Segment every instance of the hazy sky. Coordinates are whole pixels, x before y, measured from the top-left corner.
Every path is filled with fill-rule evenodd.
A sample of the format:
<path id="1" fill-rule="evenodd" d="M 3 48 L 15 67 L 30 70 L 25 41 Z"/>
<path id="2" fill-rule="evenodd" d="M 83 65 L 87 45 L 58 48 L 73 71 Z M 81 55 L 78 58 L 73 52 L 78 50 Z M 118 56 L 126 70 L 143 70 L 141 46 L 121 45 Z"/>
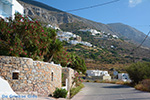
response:
<path id="1" fill-rule="evenodd" d="M 97 7 L 89 9 L 81 10 L 80 11 L 68 12 L 70 13 L 81 17 L 106 24 L 111 23 L 123 23 L 131 26 L 145 33 L 146 34 L 149 32 L 150 28 L 150 0 L 120 0 L 118 1 L 110 4 Z M 65 11 L 91 6 L 99 4 L 102 4 L 108 2 L 113 1 L 115 0 L 35 0 L 41 2 L 58 9 Z"/>

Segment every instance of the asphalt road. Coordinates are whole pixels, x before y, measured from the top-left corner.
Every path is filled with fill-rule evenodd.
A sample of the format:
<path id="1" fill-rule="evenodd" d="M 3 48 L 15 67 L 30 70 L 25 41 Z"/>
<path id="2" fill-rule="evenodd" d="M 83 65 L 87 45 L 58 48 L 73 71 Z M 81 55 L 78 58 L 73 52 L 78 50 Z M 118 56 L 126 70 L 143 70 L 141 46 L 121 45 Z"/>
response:
<path id="1" fill-rule="evenodd" d="M 113 84 L 103 83 L 84 83 L 85 87 L 75 96 L 71 99 L 74 100 L 150 100 L 150 93 L 146 92 L 139 91 L 134 89 L 134 88 L 122 85 Z"/>

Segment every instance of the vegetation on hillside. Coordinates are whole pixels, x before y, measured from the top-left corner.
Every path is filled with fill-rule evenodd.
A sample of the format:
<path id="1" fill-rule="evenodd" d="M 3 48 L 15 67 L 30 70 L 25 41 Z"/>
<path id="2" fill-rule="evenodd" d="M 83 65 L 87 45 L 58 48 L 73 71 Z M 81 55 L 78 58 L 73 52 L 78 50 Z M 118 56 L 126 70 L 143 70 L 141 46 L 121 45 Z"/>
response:
<path id="1" fill-rule="evenodd" d="M 75 45 L 71 45 L 65 42 L 64 41 L 65 46 L 67 49 L 67 51 L 72 52 L 84 58 L 87 66 L 90 70 L 92 68 L 99 69 L 103 69 L 108 70 L 112 68 L 113 67 L 120 67 L 118 71 L 124 72 L 125 70 L 126 69 L 120 66 L 125 66 L 130 64 L 134 62 L 141 61 L 150 61 L 150 56 L 149 52 L 150 50 L 145 48 L 139 48 L 134 50 L 134 52 L 133 53 L 133 49 L 136 48 L 136 45 L 129 43 L 121 39 L 105 38 L 103 38 L 97 35 L 93 36 L 90 32 L 83 32 L 76 30 L 78 31 L 74 31 L 73 33 L 78 35 L 82 37 L 82 41 L 86 41 L 92 43 L 93 47 L 83 46 L 85 45 L 79 44 Z M 107 67 L 108 65 L 109 67 L 109 68 Z M 94 66 L 92 65 L 95 64 Z"/>

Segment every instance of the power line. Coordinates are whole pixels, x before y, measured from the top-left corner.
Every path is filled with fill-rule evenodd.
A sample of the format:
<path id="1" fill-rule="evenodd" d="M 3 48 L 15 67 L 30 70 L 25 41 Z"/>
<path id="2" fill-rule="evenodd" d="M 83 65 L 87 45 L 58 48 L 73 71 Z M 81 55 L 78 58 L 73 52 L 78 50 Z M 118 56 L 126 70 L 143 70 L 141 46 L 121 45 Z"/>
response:
<path id="1" fill-rule="evenodd" d="M 135 59 L 134 55 L 134 51 L 141 47 L 142 45 L 148 37 L 150 33 L 150 30 L 144 39 L 141 43 L 142 44 L 139 44 L 136 48 L 131 51 L 132 54 L 133 52 L 133 62 L 135 62 L 135 61 L 134 57 Z"/>
<path id="2" fill-rule="evenodd" d="M 91 6 L 81 8 L 69 10 L 65 11 L 66 12 L 72 12 L 82 10 L 89 9 L 101 6 L 113 3 L 120 1 L 121 0 L 114 0 L 112 1 L 111 1 L 104 3 Z"/>
<path id="3" fill-rule="evenodd" d="M 150 34 L 150 30 L 142 42 L 136 49 L 138 49 L 141 45 L 142 47 L 142 45 L 145 41 L 149 35 Z"/>
<path id="4" fill-rule="evenodd" d="M 144 39 L 139 46 L 138 46 L 134 49 L 137 49 L 142 46 L 142 45 L 145 41 L 149 35 L 150 34 L 150 30 Z"/>

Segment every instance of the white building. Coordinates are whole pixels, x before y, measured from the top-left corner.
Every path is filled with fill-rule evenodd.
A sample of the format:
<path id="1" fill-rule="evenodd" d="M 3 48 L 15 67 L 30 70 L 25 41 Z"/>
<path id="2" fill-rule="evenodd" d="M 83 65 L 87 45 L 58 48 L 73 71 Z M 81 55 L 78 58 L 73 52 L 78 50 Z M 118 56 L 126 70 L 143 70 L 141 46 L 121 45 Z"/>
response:
<path id="1" fill-rule="evenodd" d="M 88 42 L 80 41 L 82 42 L 78 42 L 86 46 L 92 47 L 92 44 Z"/>
<path id="2" fill-rule="evenodd" d="M 121 80 L 126 81 L 130 80 L 129 77 L 130 76 L 126 73 L 119 73 L 118 75 L 118 79 Z"/>
<path id="3" fill-rule="evenodd" d="M 112 37 L 118 39 L 118 36 L 116 35 L 112 35 Z"/>
<path id="4" fill-rule="evenodd" d="M 79 36 L 70 32 L 68 32 L 58 31 L 57 34 L 57 36 L 62 37 L 68 37 L 69 38 L 73 37 L 74 38 L 79 37 Z"/>
<path id="5" fill-rule="evenodd" d="M 87 76 L 110 76 L 108 73 L 108 71 L 96 70 L 87 70 L 86 72 Z"/>
<path id="6" fill-rule="evenodd" d="M 78 31 L 87 32 L 91 32 L 92 34 L 93 35 L 100 34 L 102 33 L 94 29 L 81 29 Z"/>
<path id="7" fill-rule="evenodd" d="M 75 40 L 70 40 L 70 44 L 71 44 L 75 45 L 81 43 Z"/>
<path id="8" fill-rule="evenodd" d="M 9 17 L 10 17 L 14 18 L 14 14 L 17 12 L 18 12 L 23 15 L 24 13 L 24 9 L 22 5 L 18 2 L 15 0 L 0 0 L 0 17 L 4 18 Z"/>
<path id="9" fill-rule="evenodd" d="M 48 24 L 47 27 L 50 28 L 57 30 L 61 30 L 60 29 L 59 27 L 55 25 L 53 26 L 50 24 Z"/>
<path id="10" fill-rule="evenodd" d="M 110 47 L 112 48 L 116 48 L 112 45 Z"/>
<path id="11" fill-rule="evenodd" d="M 92 47 L 92 44 L 91 43 L 82 41 L 80 42 L 76 40 L 70 40 L 70 42 L 69 43 L 74 45 L 79 44 L 80 44 L 87 46 Z"/>

